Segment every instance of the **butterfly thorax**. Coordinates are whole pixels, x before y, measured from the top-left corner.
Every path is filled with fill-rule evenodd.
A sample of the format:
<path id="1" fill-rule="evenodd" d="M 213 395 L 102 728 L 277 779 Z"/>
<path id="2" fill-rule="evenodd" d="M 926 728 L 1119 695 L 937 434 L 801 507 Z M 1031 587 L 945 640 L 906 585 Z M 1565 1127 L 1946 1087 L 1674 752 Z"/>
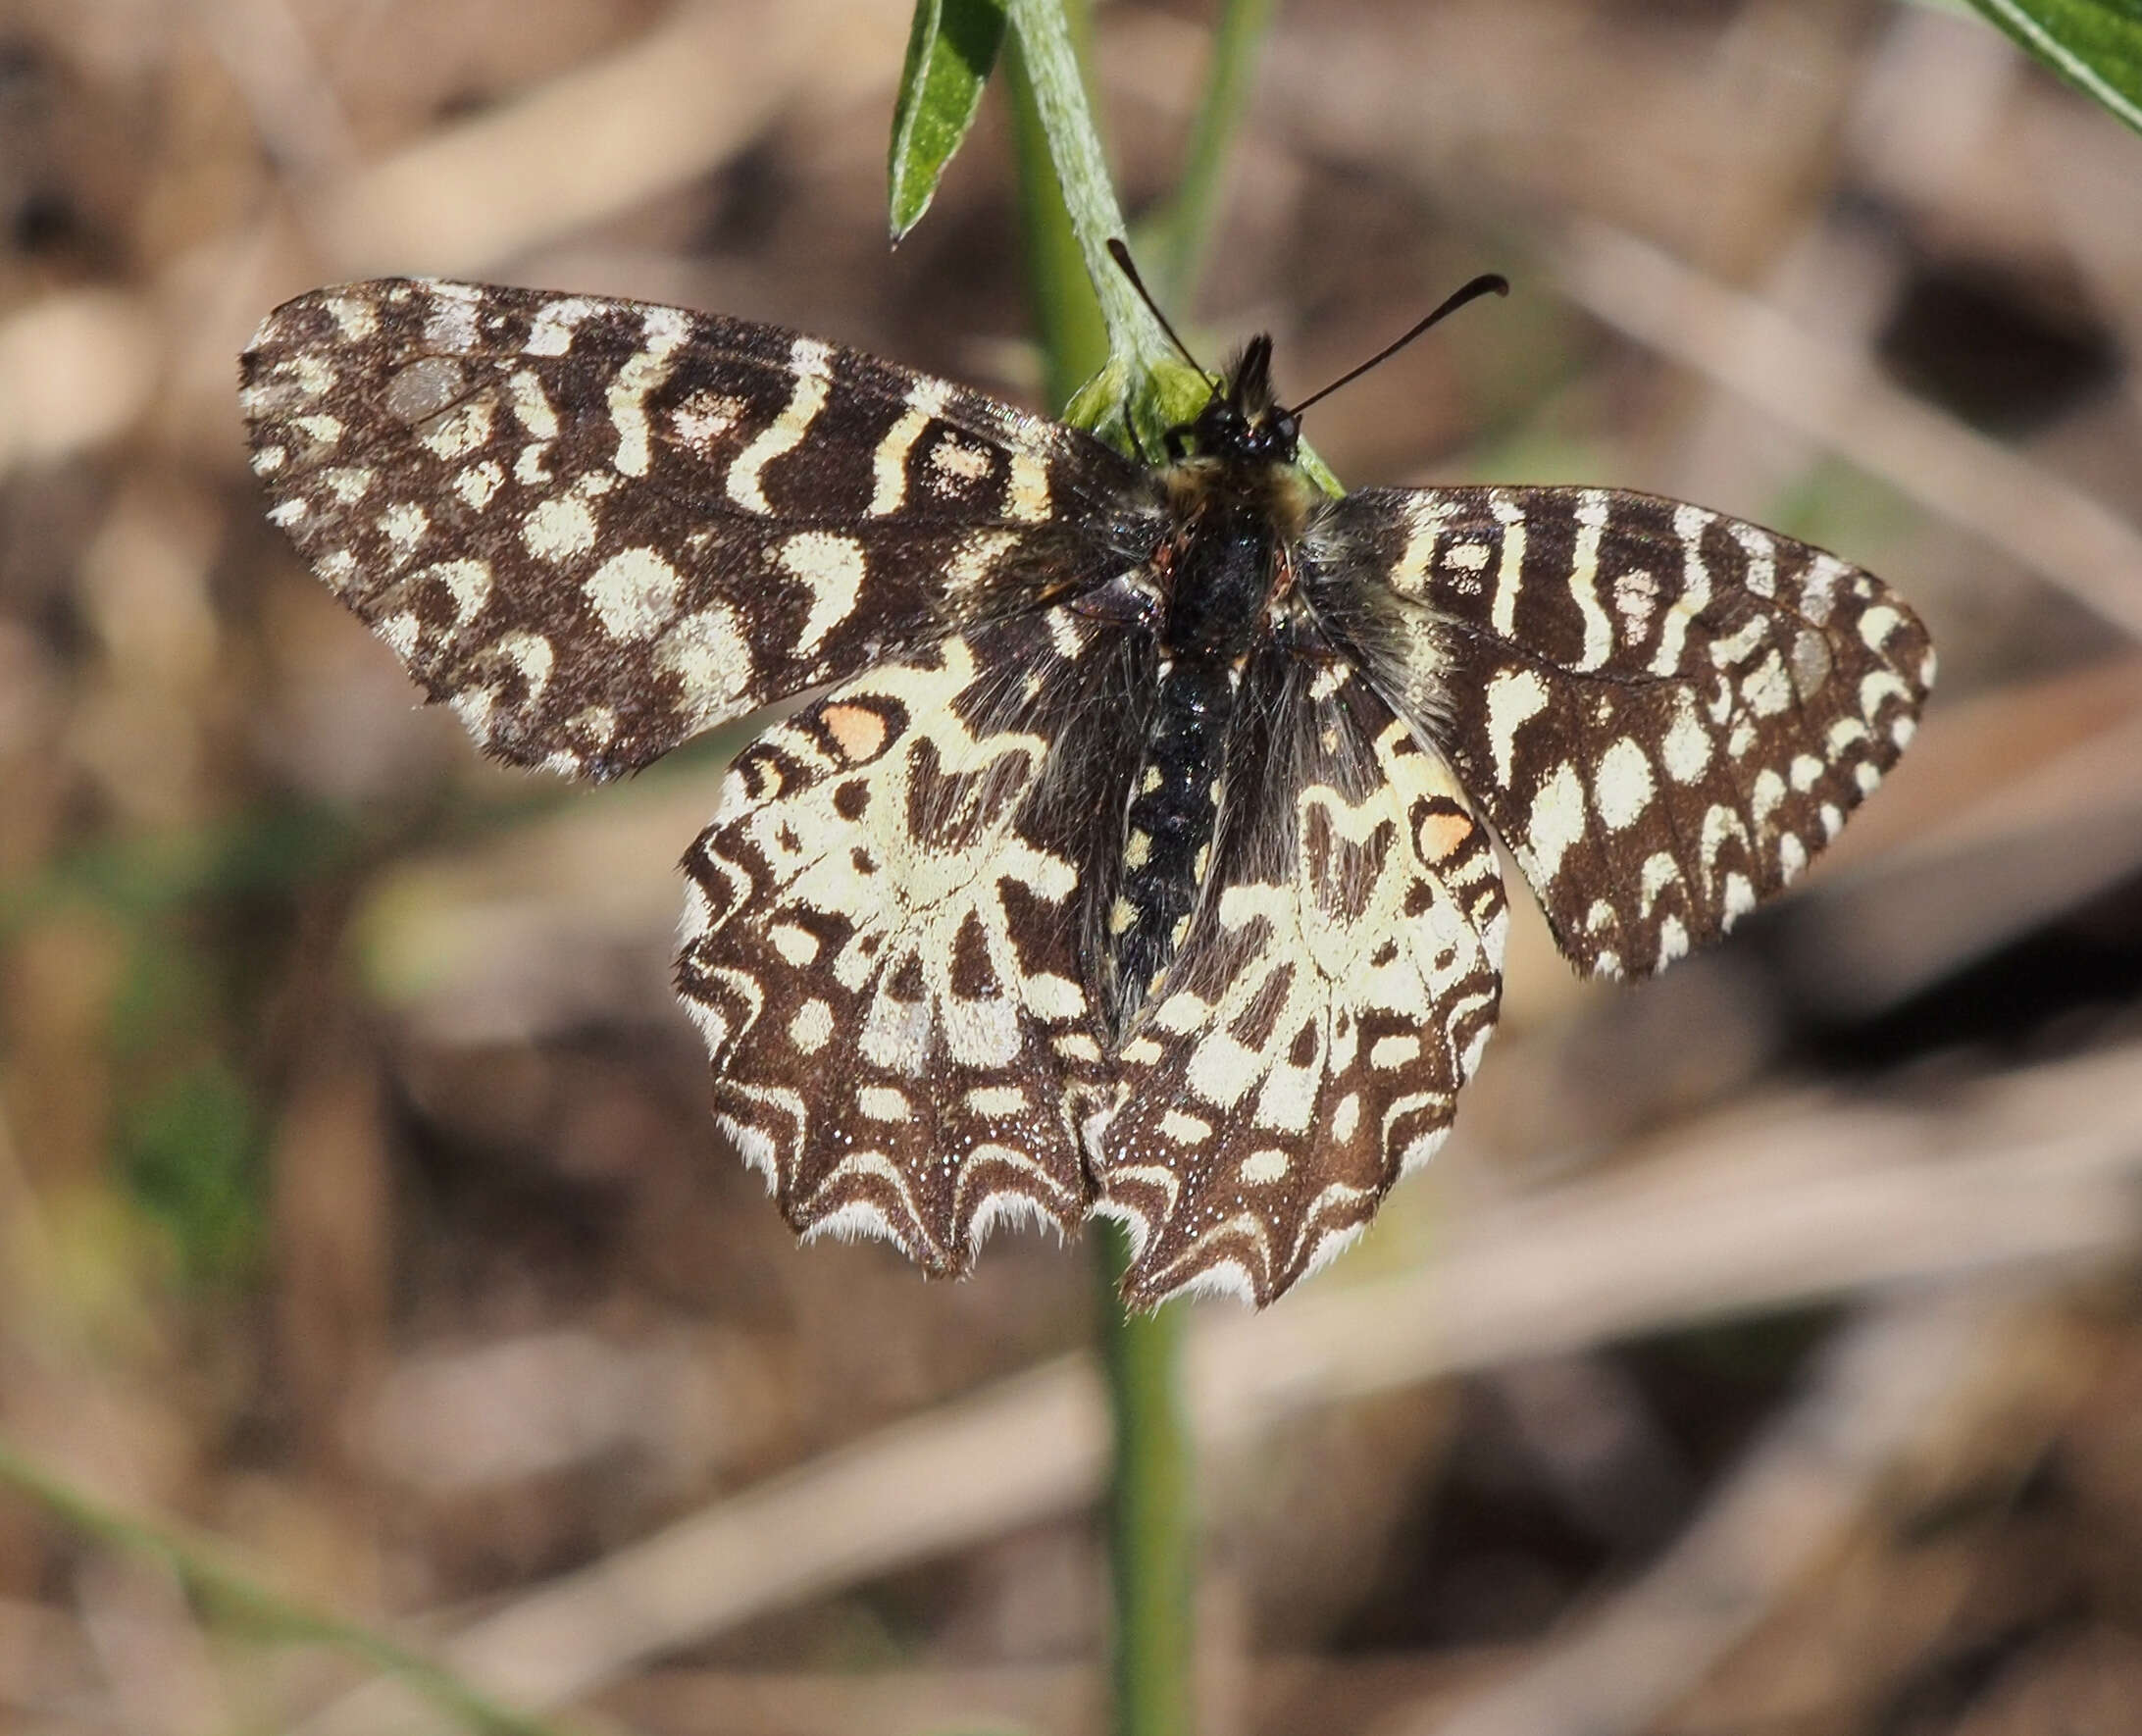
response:
<path id="1" fill-rule="evenodd" d="M 1170 462 L 1159 474 L 1164 529 L 1149 563 L 1157 639 L 1156 678 L 1143 756 L 1125 816 L 1123 870 L 1108 923 L 1114 1031 L 1120 1041 L 1182 943 L 1206 881 L 1225 792 L 1227 746 L 1243 673 L 1253 651 L 1270 638 L 1293 590 L 1292 551 L 1301 536 L 1313 491 L 1297 468 L 1295 423 L 1272 402 L 1268 381 L 1269 339 L 1258 338 L 1232 371 L 1228 385 L 1196 420 L 1168 432 Z"/>

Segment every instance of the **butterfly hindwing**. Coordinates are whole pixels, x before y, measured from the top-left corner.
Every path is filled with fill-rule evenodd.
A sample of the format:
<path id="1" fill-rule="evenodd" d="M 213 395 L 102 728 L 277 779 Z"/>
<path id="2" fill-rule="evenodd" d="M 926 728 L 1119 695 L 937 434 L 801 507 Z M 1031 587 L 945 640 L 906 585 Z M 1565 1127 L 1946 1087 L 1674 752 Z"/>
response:
<path id="1" fill-rule="evenodd" d="M 1126 1294 L 1148 1305 L 1182 1289 L 1220 1288 L 1266 1303 L 1363 1229 L 1390 1184 L 1436 1149 L 1496 1018 L 1506 904 L 1492 846 L 1446 768 L 1345 662 L 1306 660 L 1274 645 L 1250 661 L 1231 741 L 1212 869 L 1179 951 L 1120 1052 L 1120 1098 L 1092 1129 L 1102 1209 L 1128 1221 L 1138 1251 Z"/>
<path id="2" fill-rule="evenodd" d="M 1024 1214 L 1074 1227 L 1090 1205 L 1078 1123 L 1103 1099 L 1106 1063 L 1083 952 L 1091 898 L 1103 895 L 1113 836 L 1096 821 L 1096 803 L 1128 777 L 1120 696 L 1136 642 L 1113 625 L 1052 609 L 976 629 L 859 677 L 777 726 L 737 757 L 714 820 L 685 860 L 689 890 L 678 987 L 712 1051 L 717 1117 L 800 1229 L 885 1234 L 933 1271 L 960 1271 L 994 1220 Z"/>
<path id="3" fill-rule="evenodd" d="M 272 512 L 327 583 L 391 645 L 434 698 L 451 701 L 481 744 L 504 759 L 602 777 L 641 765 L 693 734 L 955 630 L 1091 585 L 1110 567 L 1106 511 L 1138 470 L 1085 434 L 1030 416 L 968 389 L 770 326 L 621 301 L 446 282 L 384 281 L 315 291 L 272 313 L 241 362 L 254 466 L 274 497 Z"/>
<path id="4" fill-rule="evenodd" d="M 1910 739 L 1934 671 L 1930 639 L 1912 612 L 1872 575 L 1807 544 L 1689 504 L 1619 490 L 1561 487 L 1365 489 L 1335 504 L 1304 554 L 1309 591 L 1323 597 L 1379 688 L 1449 759 L 1527 874 L 1563 952 L 1591 973 L 1646 975 L 1715 936 L 1797 875 L 1893 764 Z"/>

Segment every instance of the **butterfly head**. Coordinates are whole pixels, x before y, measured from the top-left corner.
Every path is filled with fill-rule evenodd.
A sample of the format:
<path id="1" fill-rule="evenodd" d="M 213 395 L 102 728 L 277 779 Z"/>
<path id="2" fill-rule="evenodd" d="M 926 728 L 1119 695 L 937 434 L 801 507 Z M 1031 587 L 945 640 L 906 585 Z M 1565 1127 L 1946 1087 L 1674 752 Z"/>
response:
<path id="1" fill-rule="evenodd" d="M 1293 464 L 1297 458 L 1300 436 L 1299 415 L 1277 404 L 1270 378 L 1272 339 L 1263 333 L 1250 340 L 1198 417 L 1167 430 L 1166 439 L 1170 457 L 1180 458 L 1190 451 L 1202 458 Z"/>

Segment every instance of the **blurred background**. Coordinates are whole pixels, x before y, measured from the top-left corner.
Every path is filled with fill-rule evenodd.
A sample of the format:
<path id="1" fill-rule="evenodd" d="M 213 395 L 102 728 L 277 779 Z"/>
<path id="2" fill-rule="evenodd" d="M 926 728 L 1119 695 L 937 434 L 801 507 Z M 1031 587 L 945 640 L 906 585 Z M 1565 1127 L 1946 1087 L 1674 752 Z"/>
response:
<path id="1" fill-rule="evenodd" d="M 172 1525 L 292 1600 L 404 1637 L 503 1700 L 644 1735 L 1099 1729 L 1105 1616 L 1094 1502 L 1105 1468 L 1088 1248 L 1007 1234 L 965 1284 L 930 1285 L 883 1246 L 798 1248 L 705 1114 L 702 1054 L 667 991 L 678 856 L 711 810 L 729 737 L 600 792 L 488 768 L 267 526 L 242 460 L 233 357 L 268 307 L 323 281 L 416 270 L 680 302 L 782 323 L 1038 402 L 1000 93 L 912 237 L 886 248 L 884 160 L 905 0 L 0 0 L 0 1730 L 372 1733 L 416 1715 L 355 1663 L 187 1585 L 98 1514 Z M 1579 985 L 1522 910 L 1501 1032 L 1434 1171 L 1400 1188 L 1370 1239 L 1265 1317 L 1198 1304 L 1189 1346 L 1207 1552 L 1198 1643 L 1209 1731 L 2089 1733 L 2142 1731 L 2142 143 L 1964 12 L 1883 0 L 1290 0 L 1280 8 L 1189 323 L 1209 354 L 1271 329 L 1286 391 L 1313 389 L 1482 269 L 1517 285 L 1316 409 L 1311 436 L 1347 482 L 1585 481 L 1682 494 L 1838 548 L 1911 596 L 1941 644 L 1942 686 L 1911 756 L 1806 885 L 1711 954 L 1633 991 Z M 1096 85 L 1133 218 L 1171 186 L 1210 38 L 1205 0 L 1117 0 L 1095 18 Z M 65 1481 L 32 1500 L 14 1452 Z"/>

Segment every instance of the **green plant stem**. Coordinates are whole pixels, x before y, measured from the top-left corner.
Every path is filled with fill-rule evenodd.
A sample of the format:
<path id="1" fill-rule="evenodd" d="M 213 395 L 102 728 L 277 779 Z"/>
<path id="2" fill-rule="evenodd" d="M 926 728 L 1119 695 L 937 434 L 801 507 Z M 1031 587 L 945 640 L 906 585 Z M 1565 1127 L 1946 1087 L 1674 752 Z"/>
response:
<path id="1" fill-rule="evenodd" d="M 1130 1315 L 1119 1301 L 1119 1286 L 1131 1260 L 1121 1228 L 1102 1222 L 1096 1233 L 1098 1324 L 1113 1423 L 1114 1459 L 1108 1520 L 1115 1736 L 1190 1736 L 1193 1724 L 1193 1602 L 1198 1537 L 1191 1496 L 1190 1448 L 1181 1413 L 1178 1310 Z M 1058 0 L 1011 0 L 1012 51 L 1007 57 L 1031 280 L 1052 401 L 1063 406 L 1078 385 L 1107 363 L 1113 387 L 1130 387 L 1154 360 L 1172 361 L 1172 346 L 1105 251 L 1106 240 L 1122 233 L 1122 221 L 1089 108 L 1067 10 Z"/>
<path id="2" fill-rule="evenodd" d="M 1112 1666 L 1115 1736 L 1189 1736 L 1193 1728 L 1195 1653 L 1194 1593 L 1198 1536 L 1192 1487 L 1192 1454 L 1181 1404 L 1181 1309 L 1169 1305 L 1151 1314 L 1130 1313 L 1118 1300 L 1118 1286 L 1131 1261 L 1127 1238 L 1118 1224 L 1102 1221 L 1096 1236 L 1100 1336 L 1112 1413 L 1114 1456 L 1108 1527 L 1114 1627 Z"/>
<path id="3" fill-rule="evenodd" d="M 1029 167 L 1046 163 L 1071 244 L 1083 266 L 1083 279 L 1097 306 L 1105 338 L 1104 356 L 1143 369 L 1174 353 L 1162 330 L 1106 252 L 1107 241 L 1125 235 L 1125 221 L 1109 176 L 1088 96 L 1066 0 L 1010 0 L 1014 101 L 1032 117 L 1021 125 L 1022 179 L 1029 193 L 1030 234 L 1033 205 Z M 1098 368 L 1103 353 L 1089 353 L 1072 359 L 1089 364 L 1072 383 Z M 1037 276 L 1036 294 L 1045 303 L 1050 292 Z M 1070 399 L 1067 390 L 1051 394 L 1059 406 Z M 1045 343 L 1054 336 L 1045 326 Z"/>
<path id="4" fill-rule="evenodd" d="M 396 1678 L 468 1726 L 494 1736 L 566 1736 L 566 1727 L 506 1708 L 438 1665 L 377 1633 L 294 1601 L 222 1559 L 213 1545 L 105 1504 L 0 1439 L 0 1481 L 14 1486 L 70 1527 L 114 1549 L 160 1562 L 197 1599 L 280 1642 L 324 1645 Z"/>
<path id="5" fill-rule="evenodd" d="M 1216 24 L 1203 92 L 1189 137 L 1182 174 L 1157 236 L 1153 289 L 1165 305 L 1187 310 L 1216 219 L 1220 179 L 1253 84 L 1257 62 L 1275 11 L 1276 0 L 1226 0 Z"/>
<path id="6" fill-rule="evenodd" d="M 1098 371 L 1109 356 L 1109 335 L 1055 167 L 1047 125 L 1029 72 L 1020 34 L 1014 29 L 1003 54 L 1004 84 L 1010 101 L 1031 310 L 1044 363 L 1044 389 L 1050 408 L 1061 413 L 1083 383 Z"/>

